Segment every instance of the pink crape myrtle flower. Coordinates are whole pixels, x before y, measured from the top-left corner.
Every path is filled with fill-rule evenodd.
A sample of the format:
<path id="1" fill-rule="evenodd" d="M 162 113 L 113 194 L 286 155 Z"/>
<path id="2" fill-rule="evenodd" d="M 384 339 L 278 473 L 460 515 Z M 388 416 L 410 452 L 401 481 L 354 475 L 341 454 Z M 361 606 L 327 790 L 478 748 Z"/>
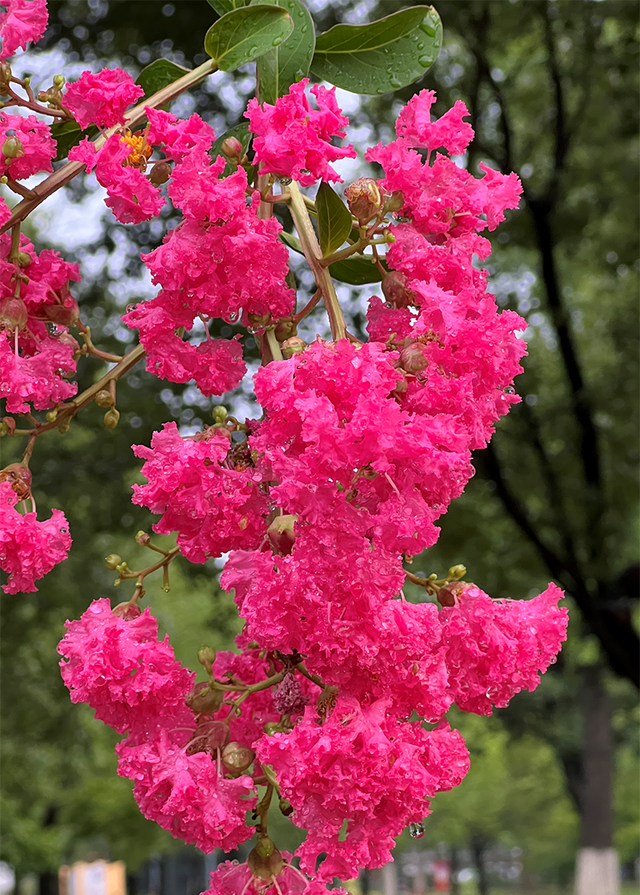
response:
<path id="1" fill-rule="evenodd" d="M 56 145 L 48 125 L 32 115 L 25 116 L 9 114 L 2 112 L 0 116 L 0 176 L 6 175 L 18 181 L 41 171 L 52 172 L 52 161 L 56 154 Z"/>
<path id="2" fill-rule="evenodd" d="M 39 522 L 35 512 L 20 513 L 15 507 L 18 502 L 18 496 L 14 491 L 10 482 L 0 482 L 0 567 L 8 576 L 7 584 L 3 585 L 4 592 L 11 595 L 20 592 L 28 593 L 37 591 L 35 581 L 50 572 L 54 566 L 66 559 L 71 543 L 67 522 L 64 513 L 57 509 L 53 510 L 50 519 Z"/>
<path id="3" fill-rule="evenodd" d="M 0 14 L 0 36 L 2 40 L 2 46 L 0 50 L 0 60 L 5 60 L 14 54 L 18 48 L 26 49 L 27 43 L 38 41 L 43 35 L 48 22 L 48 14 L 46 0 L 3 0 L 3 10 Z"/>
<path id="4" fill-rule="evenodd" d="M 188 755 L 185 747 L 189 737 L 189 728 L 195 729 L 192 712 L 184 706 L 176 708 L 171 717 L 166 717 L 152 730 L 147 726 L 133 731 L 116 748 L 119 760 L 118 775 L 134 780 L 134 796 L 143 815 L 166 829 L 176 838 L 192 843 L 205 852 L 212 852 L 216 847 L 228 852 L 254 835 L 255 828 L 246 824 L 246 813 L 255 806 L 257 799 L 252 778 L 245 774 L 233 779 L 222 777 L 218 763 L 206 751 Z"/>
<path id="5" fill-rule="evenodd" d="M 48 409 L 76 394 L 78 384 L 63 377 L 75 373 L 76 367 L 74 352 L 78 346 L 74 338 L 65 332 L 57 336 L 50 336 L 42 324 L 43 331 L 37 343 L 28 344 L 29 354 L 16 354 L 14 336 L 0 330 L 0 399 L 6 400 L 6 410 L 11 413 L 30 413 L 30 403 L 36 411 Z"/>
<path id="6" fill-rule="evenodd" d="M 401 112 L 396 123 L 396 134 L 401 137 L 413 148 L 423 148 L 431 151 L 441 147 L 451 154 L 461 154 L 466 150 L 474 135 L 473 127 L 461 119 L 469 116 L 468 109 L 462 101 L 456 101 L 453 107 L 435 121 L 431 122 L 431 108 L 436 98 L 435 91 L 423 90 L 411 98 Z"/>
<path id="7" fill-rule="evenodd" d="M 95 168 L 96 180 L 107 189 L 107 198 L 104 203 L 113 211 L 115 218 L 122 223 L 136 224 L 157 216 L 165 203 L 165 199 L 139 168 L 128 164 L 133 151 L 130 137 L 112 134 L 98 152 L 95 148 L 95 144 L 86 138 L 69 152 L 69 160 L 82 162 L 90 173 Z"/>
<path id="8" fill-rule="evenodd" d="M 125 110 L 144 95 L 143 88 L 135 84 L 131 75 L 119 68 L 105 69 L 95 74 L 86 70 L 76 82 L 68 85 L 63 97 L 64 104 L 72 113 L 83 130 L 91 124 L 107 128 L 123 122 Z"/>
<path id="9" fill-rule="evenodd" d="M 240 864 L 236 861 L 228 861 L 221 864 L 210 874 L 210 887 L 201 895 L 329 895 L 329 891 L 338 895 L 346 895 L 346 890 L 339 888 L 328 890 L 325 883 L 307 878 L 291 863 L 292 855 L 285 851 L 280 853 L 284 863 L 280 871 L 268 880 L 254 875 L 247 863 Z"/>
<path id="10" fill-rule="evenodd" d="M 229 433 L 218 428 L 209 428 L 199 436 L 184 438 L 180 435 L 175 422 L 170 422 L 152 436 L 151 447 L 134 446 L 134 453 L 146 460 L 141 471 L 148 480 L 147 485 L 134 485 L 133 503 L 146 506 L 153 512 L 164 514 L 153 530 L 163 534 L 178 532 L 178 543 L 183 554 L 192 562 L 205 562 L 208 557 L 220 555 L 233 549 L 258 547 L 266 533 L 266 517 L 270 511 L 265 494 L 259 489 L 260 477 L 249 468 L 244 469 L 239 454 L 234 459 Z"/>
<path id="11" fill-rule="evenodd" d="M 494 601 L 475 585 L 466 586 L 459 595 L 454 606 L 443 608 L 440 614 L 443 641 L 446 645 L 446 659 L 452 695 L 460 709 L 478 714 L 491 714 L 493 707 L 505 707 L 514 694 L 524 689 L 534 691 L 540 682 L 540 676 L 555 659 L 566 636 L 569 610 L 557 607 L 564 594 L 556 585 L 551 584 L 544 592 L 532 600 Z"/>
<path id="12" fill-rule="evenodd" d="M 329 163 L 345 158 L 355 158 L 357 154 L 351 144 L 341 148 L 332 145 L 330 141 L 335 136 L 344 137 L 348 119 L 342 115 L 335 98 L 335 87 L 329 90 L 319 85 L 314 85 L 310 91 L 316 99 L 318 109 L 313 109 L 304 91 L 310 80 L 306 78 L 291 86 L 289 93 L 276 100 L 275 105 L 261 104 L 254 98 L 249 103 L 245 115 L 249 120 L 249 128 L 256 136 L 253 142 L 256 163 L 260 165 L 260 173 L 271 173 L 299 181 L 302 186 L 309 186 L 319 179 L 326 181 L 339 181 L 343 180 Z"/>
<path id="13" fill-rule="evenodd" d="M 371 549 L 369 542 L 343 532 L 318 536 L 307 532 L 297 536 L 291 555 L 274 557 L 270 551 L 249 553 L 237 550 L 230 556 L 220 582 L 225 589 L 234 588 L 240 614 L 247 620 L 249 634 L 264 648 L 304 654 L 307 668 L 327 683 L 344 689 L 361 699 L 389 697 L 394 712 L 405 717 L 415 710 L 430 721 L 439 721 L 451 704 L 437 609 L 433 604 L 416 605 L 392 598 L 399 592 L 405 578 L 399 559 Z"/>
<path id="14" fill-rule="evenodd" d="M 451 789 L 462 781 L 469 768 L 468 753 L 462 737 L 445 723 L 430 732 L 411 722 L 400 723 L 389 711 L 390 700 L 382 699 L 365 706 L 351 696 L 341 693 L 323 723 L 318 724 L 317 709 L 309 705 L 301 722 L 290 732 L 265 737 L 257 746 L 258 760 L 273 766 L 283 794 L 295 808 L 292 819 L 296 825 L 307 829 L 307 837 L 296 853 L 305 872 L 316 875 L 319 881 L 330 882 L 334 876 L 344 879 L 356 877 L 359 867 L 379 867 L 390 861 L 395 839 L 410 822 L 421 821 L 429 812 L 429 799 L 437 792 Z M 316 872 L 316 861 L 322 853 L 327 855 Z M 346 836 L 340 835 L 347 820 Z"/>
<path id="15" fill-rule="evenodd" d="M 93 708 L 97 718 L 122 733 L 135 726 L 153 725 L 177 705 L 183 704 L 196 676 L 180 665 L 166 637 L 158 642 L 158 623 L 147 608 L 132 619 L 113 614 L 109 599 L 100 599 L 93 602 L 79 620 L 66 622 L 67 632 L 57 648 L 62 657 L 60 664 L 62 677 L 70 692 L 72 703 L 85 702 Z"/>

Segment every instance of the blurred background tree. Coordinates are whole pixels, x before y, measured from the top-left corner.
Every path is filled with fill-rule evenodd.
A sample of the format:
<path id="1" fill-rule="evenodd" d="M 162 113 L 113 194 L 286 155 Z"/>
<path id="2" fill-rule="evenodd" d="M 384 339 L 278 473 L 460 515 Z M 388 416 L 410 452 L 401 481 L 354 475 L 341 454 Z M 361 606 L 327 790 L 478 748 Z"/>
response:
<path id="1" fill-rule="evenodd" d="M 460 727 L 469 737 L 475 765 L 465 786 L 435 799 L 425 842 L 446 841 L 451 849 L 473 846 L 481 892 L 489 889 L 484 853 L 493 842 L 517 843 L 529 879 L 567 884 L 578 845 L 605 851 L 615 843 L 629 871 L 638 853 L 636 699 L 638 678 L 637 353 L 637 8 L 627 1 L 445 0 L 437 5 L 446 33 L 438 64 L 417 84 L 397 94 L 357 100 L 344 93 L 358 145 L 389 137 L 400 104 L 422 87 L 438 90 L 438 114 L 459 98 L 467 102 L 478 137 L 467 163 L 473 170 L 480 159 L 520 174 L 526 191 L 521 207 L 498 231 L 489 265 L 498 301 L 527 317 L 529 356 L 517 385 L 523 400 L 500 425 L 490 448 L 474 457 L 478 474 L 444 519 L 442 538 L 429 553 L 414 560 L 414 571 L 441 572 L 458 561 L 468 565 L 468 577 L 496 597 L 527 597 L 542 590 L 551 577 L 568 590 L 572 611 L 568 648 L 534 694 L 522 694 L 492 720 L 460 717 Z M 161 382 L 137 367 L 118 389 L 119 428 L 107 432 L 97 406 L 84 411 L 65 436 L 51 432 L 35 452 L 32 467 L 38 505 L 64 507 L 75 539 L 71 557 L 44 580 L 37 594 L 2 599 L 2 855 L 20 874 L 37 873 L 41 895 L 54 893 L 59 863 L 97 854 L 126 860 L 131 872 L 149 856 L 177 847 L 170 837 L 140 817 L 126 782 L 116 777 L 112 734 L 70 701 L 57 672 L 56 648 L 65 619 L 79 616 L 93 598 L 114 594 L 103 556 L 117 551 L 133 566 L 141 556 L 132 535 L 151 526 L 149 513 L 131 505 L 129 486 L 139 473 L 130 443 L 148 444 L 152 432 L 171 417 L 188 429 L 210 420 L 211 403 L 192 388 Z M 160 56 L 191 67 L 203 61 L 202 38 L 216 15 L 204 0 L 67 0 L 51 3 L 51 23 L 44 41 L 26 58 L 35 70 L 70 74 L 116 64 L 135 72 Z M 81 309 L 99 347 L 116 352 L 135 338 L 118 321 L 126 305 L 154 293 L 140 271 L 139 253 L 157 245 L 165 230 L 157 222 L 132 228 L 119 225 L 105 212 L 94 183 L 76 180 L 62 198 L 44 205 L 33 226 L 38 245 L 49 244 L 82 263 Z M 218 590 L 216 564 L 194 567 L 183 561 L 173 573 L 171 594 L 152 582 L 148 599 L 184 662 L 193 665 L 196 650 L 205 639 L 215 646 L 230 645 L 237 626 L 231 598 Z M 255 81 L 249 71 L 219 75 L 179 102 L 180 115 L 197 111 L 221 133 L 239 120 Z M 364 22 L 411 4 L 393 1 L 308 0 L 320 31 L 339 21 Z M 353 292 L 349 305 L 355 331 L 364 325 L 362 293 Z M 224 402 L 245 412 L 250 396 L 238 393 Z M 98 376 L 94 364 L 84 365 L 81 389 Z"/>

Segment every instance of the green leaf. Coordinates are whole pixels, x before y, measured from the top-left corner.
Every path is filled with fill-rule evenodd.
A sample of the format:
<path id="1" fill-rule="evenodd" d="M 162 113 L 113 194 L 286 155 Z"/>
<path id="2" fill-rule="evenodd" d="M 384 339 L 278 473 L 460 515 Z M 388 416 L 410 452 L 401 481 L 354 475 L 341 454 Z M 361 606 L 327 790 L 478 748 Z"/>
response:
<path id="1" fill-rule="evenodd" d="M 146 99 L 184 75 L 189 70 L 165 59 L 158 59 L 153 62 L 142 70 L 137 78 L 136 83 L 144 89 L 144 98 Z"/>
<path id="2" fill-rule="evenodd" d="M 243 121 L 228 130 L 214 141 L 209 151 L 210 156 L 213 159 L 222 154 L 222 143 L 229 137 L 236 137 L 242 145 L 244 152 L 247 153 L 252 139 L 252 134 L 249 130 L 249 125 L 248 121 Z M 225 177 L 232 173 L 236 170 L 236 166 L 228 163 L 223 173 Z"/>
<path id="3" fill-rule="evenodd" d="M 323 257 L 326 257 L 336 250 L 344 243 L 351 233 L 353 224 L 351 214 L 342 200 L 327 183 L 321 182 L 316 198 L 316 205 L 318 217 L 319 241 Z"/>
<path id="4" fill-rule="evenodd" d="M 257 62 L 258 97 L 261 102 L 275 103 L 276 99 L 289 91 L 291 84 L 300 80 L 308 75 L 315 45 L 315 35 L 313 22 L 307 8 L 298 0 L 273 0 L 276 5 L 286 10 L 291 17 L 294 27 L 293 32 L 284 43 L 261 56 Z M 252 0 L 251 6 L 259 5 L 259 0 Z"/>
<path id="5" fill-rule="evenodd" d="M 280 239 L 288 246 L 298 253 L 300 254 L 304 254 L 301 242 L 297 237 L 283 230 L 279 234 Z"/>
<path id="6" fill-rule="evenodd" d="M 248 0 L 208 0 L 209 5 L 217 12 L 220 17 L 239 8 L 242 8 L 247 5 Z"/>
<path id="7" fill-rule="evenodd" d="M 98 128 L 92 125 L 83 131 L 75 121 L 65 121 L 51 125 L 51 133 L 57 144 L 57 152 L 55 160 L 59 161 L 66 158 L 70 150 L 79 143 L 85 136 L 91 139 L 96 136 L 98 132 Z"/>
<path id="8" fill-rule="evenodd" d="M 419 6 L 401 10 L 368 25 L 338 25 L 318 36 L 311 69 L 316 76 L 349 91 L 364 94 L 384 94 L 408 85 L 420 78 L 436 59 L 443 39 L 442 26 L 439 16 L 433 7 Z"/>
<path id="9" fill-rule="evenodd" d="M 213 24 L 206 34 L 204 47 L 206 52 L 217 64 L 220 70 L 229 71 L 255 59 L 282 43 L 293 31 L 293 21 L 285 9 L 270 5 L 259 6 L 239 8 L 224 15 Z"/>
<path id="10" fill-rule="evenodd" d="M 380 282 L 382 278 L 381 274 L 376 264 L 372 262 L 371 256 L 358 255 L 354 255 L 348 258 L 329 265 L 329 272 L 333 279 L 352 285 L 361 285 L 372 283 Z M 383 261 L 383 266 L 386 266 Z"/>

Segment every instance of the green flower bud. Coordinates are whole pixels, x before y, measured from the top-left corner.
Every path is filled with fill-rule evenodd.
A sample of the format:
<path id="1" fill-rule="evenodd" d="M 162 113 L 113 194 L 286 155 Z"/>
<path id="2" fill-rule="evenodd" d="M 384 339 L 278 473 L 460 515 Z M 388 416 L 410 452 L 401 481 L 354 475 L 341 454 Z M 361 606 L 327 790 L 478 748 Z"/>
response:
<path id="1" fill-rule="evenodd" d="M 197 656 L 198 662 L 206 669 L 209 674 L 211 674 L 212 666 L 216 658 L 216 650 L 204 644 L 198 651 Z"/>
<path id="2" fill-rule="evenodd" d="M 104 414 L 103 420 L 105 427 L 109 429 L 114 429 L 117 427 L 120 416 L 119 411 L 113 407 Z"/>
<path id="3" fill-rule="evenodd" d="M 451 579 L 457 580 L 461 579 L 465 575 L 467 571 L 466 567 L 462 564 L 458 564 L 451 567 L 448 571 L 448 577 Z"/>
<path id="4" fill-rule="evenodd" d="M 251 749 L 236 742 L 233 742 L 226 745 L 223 750 L 221 756 L 222 762 L 229 770 L 243 772 L 253 763 L 256 754 Z"/>
<path id="5" fill-rule="evenodd" d="M 58 413 L 57 409 L 53 409 L 46 414 L 46 418 L 47 422 L 53 423 L 57 419 Z"/>
<path id="6" fill-rule="evenodd" d="M 303 353 L 306 347 L 306 343 L 300 338 L 296 336 L 288 339 L 282 344 L 282 352 L 284 357 L 287 358 Z"/>
<path id="7" fill-rule="evenodd" d="M 221 706 L 224 696 L 224 691 L 210 688 L 208 683 L 197 683 L 185 698 L 186 705 L 196 714 L 214 714 Z"/>
<path id="8" fill-rule="evenodd" d="M 345 197 L 352 215 L 357 219 L 362 227 L 377 215 L 382 205 L 382 195 L 378 184 L 373 178 L 359 178 L 345 189 Z"/>
<path id="9" fill-rule="evenodd" d="M 122 561 L 121 557 L 117 554 L 109 554 L 105 559 L 105 563 L 108 569 L 114 570 L 120 565 Z"/>
<path id="10" fill-rule="evenodd" d="M 112 393 L 107 389 L 102 389 L 95 395 L 95 401 L 98 406 L 102 408 L 108 408 L 113 406 L 115 402 Z"/>
<path id="11" fill-rule="evenodd" d="M 228 414 L 227 408 L 222 405 L 218 405 L 212 408 L 212 417 L 216 423 L 222 424 L 226 421 Z"/>
<path id="12" fill-rule="evenodd" d="M 8 136 L 4 141 L 0 149 L 0 153 L 4 156 L 6 164 L 9 164 L 9 160 L 19 158 L 24 156 L 24 148 L 22 143 L 17 136 Z"/>

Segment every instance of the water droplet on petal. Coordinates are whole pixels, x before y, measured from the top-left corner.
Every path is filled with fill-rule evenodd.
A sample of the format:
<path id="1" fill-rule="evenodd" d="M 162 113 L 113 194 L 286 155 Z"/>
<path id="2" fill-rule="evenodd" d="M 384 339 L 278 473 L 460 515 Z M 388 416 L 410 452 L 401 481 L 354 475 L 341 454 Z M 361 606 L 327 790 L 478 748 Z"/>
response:
<path id="1" fill-rule="evenodd" d="M 425 833 L 425 828 L 423 822 L 413 822 L 409 824 L 409 833 L 411 837 L 415 839 L 419 839 L 423 837 Z"/>

